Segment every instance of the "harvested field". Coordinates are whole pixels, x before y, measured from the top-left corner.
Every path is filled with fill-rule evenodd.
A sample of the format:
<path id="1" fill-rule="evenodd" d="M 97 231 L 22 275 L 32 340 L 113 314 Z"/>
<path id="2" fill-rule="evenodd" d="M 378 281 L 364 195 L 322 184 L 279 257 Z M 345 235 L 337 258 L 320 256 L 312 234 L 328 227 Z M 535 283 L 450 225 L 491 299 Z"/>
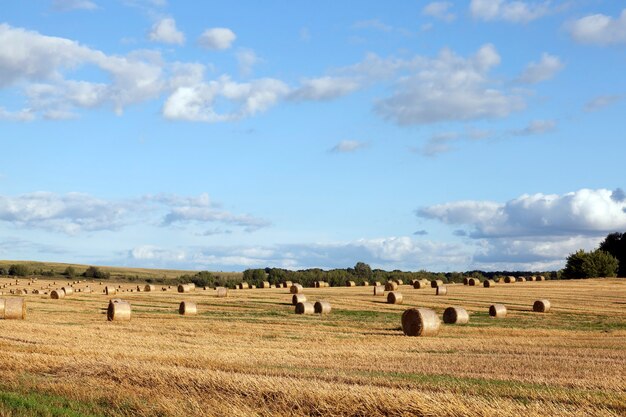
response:
<path id="1" fill-rule="evenodd" d="M 28 311 L 26 320 L 0 320 L 0 368 L 4 373 L 0 385 L 0 416 L 40 415 L 35 408 L 49 403 L 71 415 L 146 416 L 274 416 L 325 415 L 384 416 L 391 415 L 484 416 L 625 416 L 626 412 L 626 279 L 594 279 L 590 280 L 527 282 L 522 285 L 499 285 L 489 289 L 457 285 L 443 298 L 430 291 L 403 289 L 403 305 L 388 304 L 368 287 L 306 288 L 308 300 L 327 300 L 333 307 L 329 314 L 295 315 L 289 288 L 235 290 L 226 298 L 217 298 L 214 291 L 196 291 L 185 294 L 185 299 L 198 305 L 198 315 L 186 317 L 178 315 L 179 297 L 177 291 L 129 292 L 135 286 L 122 283 L 117 295 L 132 304 L 132 321 L 108 322 L 105 314 L 109 297 L 99 292 L 77 292 L 59 301 L 29 293 L 25 297 Z M 442 324 L 437 337 L 406 337 L 401 330 L 401 314 L 409 307 L 431 308 L 440 316 L 449 305 L 464 307 L 470 315 L 469 323 L 462 326 Z M 490 304 L 506 304 L 507 317 L 495 320 L 487 316 Z M 532 312 L 534 301 L 539 299 L 550 299 L 551 309 L 543 315 Z M 77 290 L 96 283 L 87 282 L 73 286 Z M 36 289 L 49 283 L 39 279 Z M 106 282 L 113 288 L 121 283 Z"/>

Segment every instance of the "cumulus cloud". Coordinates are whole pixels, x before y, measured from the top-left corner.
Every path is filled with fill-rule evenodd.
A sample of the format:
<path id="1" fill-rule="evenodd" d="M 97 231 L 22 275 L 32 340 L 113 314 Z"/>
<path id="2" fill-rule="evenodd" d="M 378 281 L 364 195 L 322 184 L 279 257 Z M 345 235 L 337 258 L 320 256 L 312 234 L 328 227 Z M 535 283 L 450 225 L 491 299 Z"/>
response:
<path id="1" fill-rule="evenodd" d="M 240 74 L 244 76 L 249 76 L 252 72 L 254 67 L 259 61 L 258 57 L 254 51 L 250 49 L 243 48 L 238 50 L 236 54 L 236 58 L 238 63 L 239 69 Z"/>
<path id="2" fill-rule="evenodd" d="M 470 11 L 473 17 L 487 21 L 501 20 L 516 23 L 527 23 L 544 16 L 550 13 L 549 2 L 546 1 L 540 2 L 516 1 L 502 0 L 472 0 L 470 4 Z"/>
<path id="3" fill-rule="evenodd" d="M 53 9 L 59 11 L 82 10 L 92 10 L 97 9 L 97 5 L 93 1 L 85 0 L 54 0 L 52 5 Z"/>
<path id="4" fill-rule="evenodd" d="M 622 95 L 602 95 L 593 98 L 584 105 L 584 110 L 588 112 L 599 110 L 603 108 L 607 107 L 616 103 L 623 99 L 625 97 Z"/>
<path id="5" fill-rule="evenodd" d="M 4 108 L 0 106 L 0 120 L 15 121 L 25 122 L 34 120 L 35 116 L 30 109 L 24 109 L 17 111 L 9 111 Z"/>
<path id="6" fill-rule="evenodd" d="M 556 130 L 557 125 L 556 121 L 552 120 L 534 120 L 529 123 L 525 128 L 517 130 L 512 131 L 512 134 L 516 136 L 526 136 L 542 134 L 548 133 Z"/>
<path id="7" fill-rule="evenodd" d="M 447 22 L 451 22 L 455 20 L 456 16 L 449 11 L 453 5 L 451 2 L 445 1 L 436 1 L 428 4 L 422 9 L 422 14 L 428 16 L 434 17 Z"/>
<path id="8" fill-rule="evenodd" d="M 548 80 L 554 77 L 554 75 L 563 69 L 564 65 L 557 56 L 551 55 L 543 52 L 540 62 L 530 62 L 519 78 L 520 82 L 532 84 Z"/>
<path id="9" fill-rule="evenodd" d="M 319 101 L 329 100 L 344 96 L 356 90 L 360 87 L 359 83 L 355 80 L 347 77 L 337 77 L 325 76 L 323 77 L 306 79 L 301 82 L 301 86 L 295 89 L 290 93 L 289 98 L 293 100 L 300 101 L 308 100 Z"/>
<path id="10" fill-rule="evenodd" d="M 347 153 L 354 152 L 361 149 L 365 148 L 369 145 L 367 142 L 363 142 L 354 140 L 343 140 L 329 150 L 330 152 L 335 153 Z"/>
<path id="11" fill-rule="evenodd" d="M 583 44 L 606 45 L 626 43 L 626 9 L 623 9 L 619 17 L 615 18 L 602 14 L 598 14 L 590 15 L 566 24 L 566 28 L 575 41 Z"/>
<path id="12" fill-rule="evenodd" d="M 375 106 L 375 111 L 383 117 L 401 125 L 426 124 L 447 121 L 470 120 L 503 117 L 524 107 L 524 103 L 521 97 L 496 88 L 495 84 L 488 76 L 489 71 L 500 63 L 500 57 L 493 45 L 483 45 L 472 57 L 462 58 L 449 50 L 443 50 L 436 59 L 418 59 L 413 64 L 418 68 L 415 72 L 400 79 L 396 86 L 396 91 L 391 97 L 378 101 Z"/>
<path id="13" fill-rule="evenodd" d="M 229 49 L 233 43 L 236 39 L 236 35 L 231 29 L 225 28 L 212 28 L 204 31 L 198 40 L 199 45 L 208 49 L 217 50 L 222 50 Z"/>
<path id="14" fill-rule="evenodd" d="M 163 18 L 154 24 L 150 33 L 149 34 L 149 38 L 151 41 L 164 43 L 182 45 L 185 41 L 185 35 L 177 29 L 175 20 L 172 18 Z"/>

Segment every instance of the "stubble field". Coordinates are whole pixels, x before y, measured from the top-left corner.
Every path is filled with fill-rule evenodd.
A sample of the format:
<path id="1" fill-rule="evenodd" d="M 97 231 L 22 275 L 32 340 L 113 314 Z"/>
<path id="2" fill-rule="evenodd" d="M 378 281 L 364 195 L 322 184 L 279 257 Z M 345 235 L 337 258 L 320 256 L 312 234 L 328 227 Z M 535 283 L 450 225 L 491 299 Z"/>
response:
<path id="1" fill-rule="evenodd" d="M 79 293 L 58 301 L 44 295 L 24 294 L 28 308 L 27 320 L 0 320 L 0 416 L 106 415 L 111 416 L 241 416 L 311 415 L 326 416 L 521 416 L 626 416 L 626 279 L 597 279 L 576 281 L 554 281 L 499 284 L 492 288 L 448 285 L 448 296 L 436 296 L 431 288 L 417 290 L 408 285 L 399 287 L 405 302 L 401 305 L 385 304 L 386 297 L 373 297 L 372 287 L 304 289 L 308 301 L 329 300 L 333 311 L 327 315 L 295 315 L 288 289 L 230 290 L 228 298 L 217 298 L 212 289 L 179 295 L 174 288 L 166 292 L 126 292 L 115 295 L 132 303 L 132 319 L 128 322 L 106 322 L 106 307 L 110 297 L 99 292 L 104 287 L 92 282 L 93 294 Z M 463 306 L 470 314 L 469 325 L 442 325 L 438 337 L 408 337 L 403 335 L 399 317 L 407 307 L 428 307 L 440 315 L 447 306 Z M 197 302 L 198 316 L 179 316 L 177 307 L 182 300 Z M 507 305 L 509 314 L 503 319 L 491 319 L 486 310 L 495 302 Z M 536 299 L 550 299 L 553 308 L 545 314 L 531 312 Z M 40 279 L 32 289 L 48 284 Z M 0 278 L 0 284 L 15 281 Z"/>

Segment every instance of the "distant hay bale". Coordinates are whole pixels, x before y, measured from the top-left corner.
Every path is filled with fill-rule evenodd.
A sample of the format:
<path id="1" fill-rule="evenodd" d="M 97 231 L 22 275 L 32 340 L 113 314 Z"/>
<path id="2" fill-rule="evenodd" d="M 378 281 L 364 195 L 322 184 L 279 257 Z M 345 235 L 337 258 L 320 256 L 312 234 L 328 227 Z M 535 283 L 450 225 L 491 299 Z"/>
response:
<path id="1" fill-rule="evenodd" d="M 382 285 L 381 282 L 377 281 L 375 281 L 373 285 L 374 286 L 380 286 Z"/>
<path id="2" fill-rule="evenodd" d="M 122 300 L 116 299 L 110 301 L 108 305 L 107 312 L 107 321 L 129 321 L 131 317 L 131 304 Z"/>
<path id="3" fill-rule="evenodd" d="M 292 299 L 292 305 L 296 305 L 299 303 L 303 303 L 307 301 L 307 299 L 305 295 L 303 294 L 293 294 Z"/>
<path id="4" fill-rule="evenodd" d="M 465 285 L 469 285 L 469 279 L 466 277 L 464 277 L 463 280 L 463 284 Z"/>
<path id="5" fill-rule="evenodd" d="M 403 312 L 401 319 L 402 328 L 405 335 L 410 336 L 435 336 L 439 330 L 441 322 L 434 310 L 423 308 L 411 308 Z"/>
<path id="6" fill-rule="evenodd" d="M 387 298 L 387 303 L 390 304 L 402 304 L 403 302 L 403 297 L 401 293 L 392 291 L 388 293 Z"/>
<path id="7" fill-rule="evenodd" d="M 40 291 L 36 289 L 32 291 L 32 294 L 38 295 L 40 292 Z"/>
<path id="8" fill-rule="evenodd" d="M 529 278 L 528 276 L 528 281 L 532 282 L 535 281 L 536 281 L 536 276 L 530 276 Z"/>
<path id="9" fill-rule="evenodd" d="M 292 284 L 290 288 L 290 293 L 293 294 L 299 294 L 303 292 L 303 286 L 300 284 Z"/>
<path id="10" fill-rule="evenodd" d="M 465 324 L 469 322 L 469 315 L 464 308 L 460 307 L 452 306 L 454 307 L 449 307 L 445 309 L 443 315 L 443 319 L 444 323 L 449 324 Z"/>
<path id="11" fill-rule="evenodd" d="M 544 281 L 547 279 L 543 276 L 538 276 L 537 279 L 537 281 Z"/>
<path id="12" fill-rule="evenodd" d="M 388 281 L 385 285 L 385 290 L 388 291 L 394 291 L 398 289 L 398 285 L 396 282 L 392 281 Z"/>
<path id="13" fill-rule="evenodd" d="M 266 288 L 270 288 L 270 282 L 266 281 L 262 281 L 264 282 L 261 282 L 260 287 L 261 288 L 265 289 Z"/>
<path id="14" fill-rule="evenodd" d="M 385 291 L 385 287 L 381 285 L 374 287 L 373 294 L 375 296 L 383 296 Z"/>
<path id="15" fill-rule="evenodd" d="M 58 289 L 54 290 L 53 289 L 50 293 L 50 298 L 53 299 L 60 299 L 64 298 L 66 294 L 65 291 Z"/>
<path id="16" fill-rule="evenodd" d="M 182 301 L 179 306 L 179 314 L 182 315 L 196 315 L 197 313 L 197 308 L 196 303 L 188 301 Z"/>
<path id="17" fill-rule="evenodd" d="M 494 304 L 490 306 L 489 310 L 489 314 L 491 317 L 498 318 L 502 318 L 506 317 L 507 311 L 506 306 L 505 306 L 501 304 Z"/>
<path id="18" fill-rule="evenodd" d="M 227 297 L 228 295 L 228 288 L 224 287 L 217 287 L 216 289 L 216 293 L 217 297 Z"/>
<path id="19" fill-rule="evenodd" d="M 305 303 L 300 303 L 296 304 L 295 309 L 295 313 L 298 314 L 314 314 L 315 310 L 314 308 L 314 304 L 309 302 L 303 302 Z"/>
<path id="20" fill-rule="evenodd" d="M 290 287 L 294 284 L 293 283 L 292 281 L 285 281 L 284 283 L 283 281 L 282 287 L 285 288 L 292 288 Z"/>
<path id="21" fill-rule="evenodd" d="M 368 281 L 363 281 L 361 285 L 364 286 L 368 286 L 370 285 Z"/>
<path id="22" fill-rule="evenodd" d="M 448 289 L 447 291 L 447 287 L 442 285 L 443 286 L 438 286 L 436 289 L 436 295 L 447 295 Z"/>
<path id="23" fill-rule="evenodd" d="M 155 285 L 148 284 L 144 286 L 144 291 L 147 292 L 151 292 L 155 291 Z"/>
<path id="24" fill-rule="evenodd" d="M 106 286 L 104 290 L 105 294 L 107 295 L 111 295 L 116 294 L 117 291 L 115 287 L 112 287 Z"/>
<path id="25" fill-rule="evenodd" d="M 469 278 L 468 281 L 468 285 L 471 286 L 479 286 L 481 282 L 480 279 L 476 278 Z"/>
<path id="26" fill-rule="evenodd" d="M 551 307 L 550 301 L 546 299 L 541 299 L 543 300 L 538 300 L 534 302 L 533 307 L 533 311 L 535 312 L 539 312 L 544 313 L 549 311 Z"/>
<path id="27" fill-rule="evenodd" d="M 440 286 L 443 286 L 444 284 L 442 280 L 433 280 L 429 283 L 431 283 L 431 288 L 436 288 Z"/>
<path id="28" fill-rule="evenodd" d="M 184 293 L 191 292 L 195 290 L 195 285 L 192 286 L 192 284 L 179 284 L 177 288 L 177 291 L 180 293 Z"/>
<path id="29" fill-rule="evenodd" d="M 64 291 L 66 296 L 72 295 L 74 291 L 72 287 L 68 286 L 65 286 L 60 289 Z"/>
<path id="30" fill-rule="evenodd" d="M 331 312 L 331 306 L 330 302 L 319 300 L 321 301 L 317 301 L 314 305 L 314 312 L 317 314 L 327 314 Z"/>
<path id="31" fill-rule="evenodd" d="M 489 288 L 495 286 L 496 282 L 493 280 L 486 280 L 483 282 L 483 286 L 486 288 Z"/>
<path id="32" fill-rule="evenodd" d="M 397 284 L 399 285 L 397 286 L 403 285 L 403 280 L 399 279 L 394 279 L 396 280 L 392 280 Z"/>
<path id="33" fill-rule="evenodd" d="M 324 285 L 319 281 L 314 281 L 314 288 L 320 288 Z"/>
<path id="34" fill-rule="evenodd" d="M 7 298 L 3 299 L 0 299 L 0 318 L 8 320 L 24 320 L 26 317 L 26 304 L 24 298 Z"/>
<path id="35" fill-rule="evenodd" d="M 86 293 L 91 293 L 92 291 L 90 287 L 87 287 L 83 289 L 83 292 Z"/>
<path id="36" fill-rule="evenodd" d="M 520 277 L 516 280 L 519 282 L 526 282 L 526 278 L 524 277 Z"/>
<path id="37" fill-rule="evenodd" d="M 504 282 L 507 283 L 514 283 L 516 282 L 516 278 L 513 276 L 507 276 L 504 278 Z"/>
<path id="38" fill-rule="evenodd" d="M 355 287 L 356 285 L 355 281 L 347 281 L 346 284 L 347 287 Z"/>
<path id="39" fill-rule="evenodd" d="M 249 289 L 250 287 L 248 283 L 246 282 L 241 282 L 238 286 L 239 289 Z"/>

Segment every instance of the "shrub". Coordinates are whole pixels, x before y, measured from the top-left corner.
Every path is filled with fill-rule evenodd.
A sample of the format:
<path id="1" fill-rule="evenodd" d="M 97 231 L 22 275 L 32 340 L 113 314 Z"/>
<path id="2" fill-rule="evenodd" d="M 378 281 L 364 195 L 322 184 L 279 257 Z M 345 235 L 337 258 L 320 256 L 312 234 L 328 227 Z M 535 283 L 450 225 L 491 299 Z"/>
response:
<path id="1" fill-rule="evenodd" d="M 85 277 L 91 278 L 102 279 L 107 279 L 111 276 L 109 272 L 101 271 L 99 268 L 94 266 L 89 266 L 86 270 L 82 275 Z"/>
<path id="2" fill-rule="evenodd" d="M 8 274 L 14 276 L 26 276 L 29 274 L 29 270 L 27 266 L 26 265 L 18 264 L 14 264 L 9 267 Z"/>
<path id="3" fill-rule="evenodd" d="M 566 266 L 562 273 L 562 278 L 569 279 L 599 277 L 615 277 L 618 269 L 618 262 L 616 258 L 609 253 L 601 250 L 596 250 L 588 253 L 583 250 L 580 250 L 568 256 Z"/>
<path id="4" fill-rule="evenodd" d="M 68 266 L 62 274 L 68 277 L 75 277 L 76 275 L 76 270 L 72 266 Z"/>

